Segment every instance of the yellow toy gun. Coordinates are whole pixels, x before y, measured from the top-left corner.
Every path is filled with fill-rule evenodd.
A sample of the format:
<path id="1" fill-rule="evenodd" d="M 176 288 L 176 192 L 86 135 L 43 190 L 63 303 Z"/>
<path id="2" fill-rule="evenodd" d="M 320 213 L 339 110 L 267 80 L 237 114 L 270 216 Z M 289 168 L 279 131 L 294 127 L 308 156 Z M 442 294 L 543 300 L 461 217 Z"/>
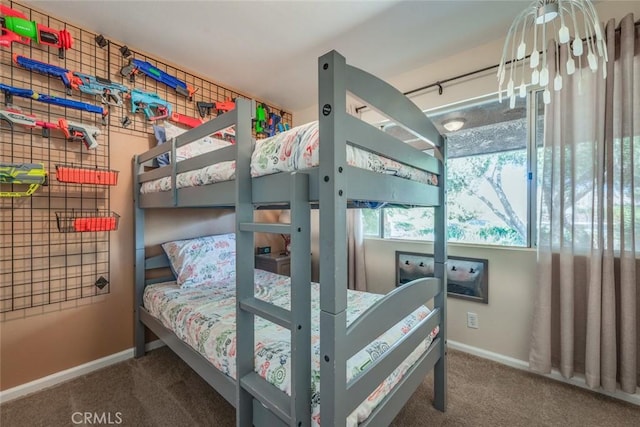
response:
<path id="1" fill-rule="evenodd" d="M 38 189 L 40 185 L 47 185 L 47 175 L 43 163 L 26 163 L 22 164 L 6 163 L 0 163 L 0 185 L 4 184 L 15 185 L 15 184 L 28 185 L 27 191 L 0 191 L 0 197 L 19 197 L 30 196 Z"/>

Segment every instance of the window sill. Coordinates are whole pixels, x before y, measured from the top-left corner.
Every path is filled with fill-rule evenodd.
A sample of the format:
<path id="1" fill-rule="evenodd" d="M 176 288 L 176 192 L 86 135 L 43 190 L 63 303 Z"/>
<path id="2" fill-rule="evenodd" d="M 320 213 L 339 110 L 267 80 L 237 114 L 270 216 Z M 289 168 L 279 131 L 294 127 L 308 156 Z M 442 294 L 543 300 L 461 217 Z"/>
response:
<path id="1" fill-rule="evenodd" d="M 476 248 L 490 250 L 508 250 L 513 251 L 536 252 L 538 248 L 532 247 L 504 246 L 502 245 L 478 244 L 474 243 L 448 242 L 447 246 L 450 247 Z M 371 236 L 365 236 L 364 239 L 367 240 L 381 241 L 388 242 L 392 244 L 426 244 L 433 245 L 433 241 L 429 240 L 396 239 L 390 238 L 383 238 Z"/>

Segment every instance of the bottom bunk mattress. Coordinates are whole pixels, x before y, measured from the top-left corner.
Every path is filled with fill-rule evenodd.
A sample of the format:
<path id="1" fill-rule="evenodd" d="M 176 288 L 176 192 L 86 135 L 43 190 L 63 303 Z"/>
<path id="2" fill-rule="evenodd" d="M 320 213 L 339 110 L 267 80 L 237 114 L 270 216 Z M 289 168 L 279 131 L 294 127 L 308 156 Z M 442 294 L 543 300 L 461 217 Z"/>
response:
<path id="1" fill-rule="evenodd" d="M 277 173 L 308 169 L 319 165 L 319 135 L 318 122 L 312 122 L 262 140 L 257 141 L 251 160 L 251 176 L 256 177 Z M 379 173 L 392 175 L 430 185 L 437 185 L 437 175 L 432 174 L 347 144 L 347 163 L 351 166 Z M 235 161 L 226 161 L 191 171 L 181 173 L 176 176 L 176 188 L 185 188 L 211 184 L 235 179 Z M 182 152 L 183 159 L 185 159 L 224 147 L 230 143 L 212 138 L 205 138 L 179 148 Z M 171 190 L 171 176 L 143 183 L 139 193 L 146 194 Z M 196 147 L 187 150 L 192 144 Z"/>
<path id="2" fill-rule="evenodd" d="M 166 327 L 211 362 L 218 370 L 235 379 L 236 370 L 235 359 L 236 344 L 235 333 L 235 276 L 223 282 L 207 282 L 193 288 L 182 289 L 174 282 L 161 283 L 147 286 L 144 293 L 144 307 Z M 290 360 L 290 331 L 256 316 L 255 337 L 255 372 L 287 394 L 291 395 Z M 429 314 L 427 307 L 420 307 L 350 359 L 347 364 L 347 381 L 366 370 L 376 359 Z M 427 349 L 438 332 L 437 327 L 398 367 L 348 418 L 347 425 L 354 426 L 366 419 L 376 406 L 402 378 L 407 371 Z M 320 381 L 319 306 L 319 284 L 312 283 L 312 425 L 320 425 L 319 387 Z M 256 298 L 290 309 L 290 278 L 260 270 L 255 270 L 255 288 Z M 361 314 L 383 296 L 364 292 L 348 291 L 347 324 L 351 323 Z"/>

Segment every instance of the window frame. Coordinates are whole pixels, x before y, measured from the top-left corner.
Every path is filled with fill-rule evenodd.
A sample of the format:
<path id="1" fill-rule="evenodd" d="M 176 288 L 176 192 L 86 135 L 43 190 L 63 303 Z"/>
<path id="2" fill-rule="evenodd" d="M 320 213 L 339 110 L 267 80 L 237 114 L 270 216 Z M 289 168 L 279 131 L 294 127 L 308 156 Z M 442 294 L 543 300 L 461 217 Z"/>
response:
<path id="1" fill-rule="evenodd" d="M 538 215 L 537 184 L 538 173 L 537 166 L 537 142 L 537 113 L 542 101 L 540 97 L 542 90 L 530 87 L 527 91 L 527 98 L 525 102 L 526 111 L 525 116 L 528 129 L 526 133 L 527 137 L 526 144 L 527 159 L 526 164 L 527 212 L 526 216 L 527 224 L 527 234 L 524 246 L 519 246 L 487 243 L 467 242 L 454 242 L 458 244 L 477 246 L 488 246 L 504 248 L 522 249 L 537 248 L 537 242 Z M 385 208 L 380 208 L 378 218 L 378 234 L 365 234 L 364 238 L 374 238 L 412 242 L 432 242 L 432 240 L 423 240 L 389 237 L 385 235 Z M 498 93 L 492 93 L 483 96 L 444 106 L 423 111 L 425 115 L 435 112 L 445 112 L 452 109 L 454 104 L 457 110 L 482 100 L 498 99 Z M 540 137 L 544 138 L 544 131 Z"/>

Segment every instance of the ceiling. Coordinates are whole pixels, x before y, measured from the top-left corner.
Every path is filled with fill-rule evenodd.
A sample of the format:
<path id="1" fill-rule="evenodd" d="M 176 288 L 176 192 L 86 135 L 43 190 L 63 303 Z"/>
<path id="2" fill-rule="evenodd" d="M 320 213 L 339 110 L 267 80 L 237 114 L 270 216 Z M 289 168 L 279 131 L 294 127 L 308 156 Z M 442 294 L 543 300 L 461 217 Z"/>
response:
<path id="1" fill-rule="evenodd" d="M 256 98 L 263 99 L 288 110 L 295 111 L 312 106 L 317 100 L 316 64 L 317 57 L 333 49 L 344 55 L 350 63 L 386 79 L 446 57 L 503 37 L 514 17 L 526 5 L 527 1 L 390 1 L 386 0 L 368 1 L 184 1 L 50 1 L 27 1 L 32 6 L 74 24 L 91 30 L 141 51 L 156 55 Z"/>

